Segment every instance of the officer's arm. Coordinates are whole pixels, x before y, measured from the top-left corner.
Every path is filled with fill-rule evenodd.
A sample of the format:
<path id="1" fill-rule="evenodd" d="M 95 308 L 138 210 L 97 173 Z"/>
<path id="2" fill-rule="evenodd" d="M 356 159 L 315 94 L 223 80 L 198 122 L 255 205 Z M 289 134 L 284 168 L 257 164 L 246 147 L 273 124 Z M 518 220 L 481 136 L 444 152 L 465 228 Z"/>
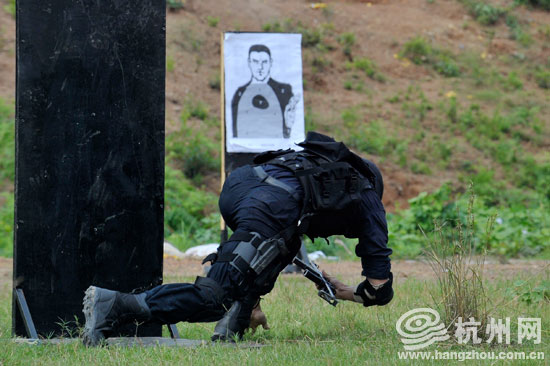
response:
<path id="1" fill-rule="evenodd" d="M 359 241 L 355 249 L 356 253 L 361 259 L 363 269 L 362 274 L 367 278 L 353 289 L 353 301 L 360 302 L 366 306 L 387 304 L 393 298 L 393 288 L 392 290 L 393 278 L 391 271 L 390 256 L 393 251 L 387 246 L 388 240 L 388 235 L 386 219 L 384 207 L 374 192 L 373 190 L 363 192 L 361 205 L 357 217 L 357 234 Z"/>

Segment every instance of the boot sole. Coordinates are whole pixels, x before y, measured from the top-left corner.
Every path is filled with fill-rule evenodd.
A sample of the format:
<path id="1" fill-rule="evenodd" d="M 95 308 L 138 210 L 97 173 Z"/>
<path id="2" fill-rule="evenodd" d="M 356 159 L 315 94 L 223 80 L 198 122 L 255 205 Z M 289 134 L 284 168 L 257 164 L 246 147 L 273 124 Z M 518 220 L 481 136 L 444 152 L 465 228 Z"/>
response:
<path id="1" fill-rule="evenodd" d="M 96 326 L 96 317 L 95 306 L 99 298 L 99 292 L 95 286 L 91 286 L 86 290 L 83 302 L 83 312 L 85 316 L 86 321 L 83 336 L 83 342 L 85 346 L 97 346 L 104 338 L 102 332 L 95 330 Z"/>

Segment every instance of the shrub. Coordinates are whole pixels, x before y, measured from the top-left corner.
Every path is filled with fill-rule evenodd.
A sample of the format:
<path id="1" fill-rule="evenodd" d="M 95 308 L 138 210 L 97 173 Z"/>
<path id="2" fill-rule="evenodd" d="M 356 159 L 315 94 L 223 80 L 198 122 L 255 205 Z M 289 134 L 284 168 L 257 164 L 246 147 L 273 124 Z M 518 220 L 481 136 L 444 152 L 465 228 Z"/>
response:
<path id="1" fill-rule="evenodd" d="M 399 54 L 400 57 L 404 57 L 419 65 L 422 64 L 431 65 L 435 71 L 444 76 L 449 77 L 455 77 L 461 74 L 460 68 L 454 59 L 454 56 L 448 51 L 438 49 L 431 46 L 429 42 L 422 37 L 418 36 L 410 40 L 404 44 L 403 48 Z"/>
<path id="2" fill-rule="evenodd" d="M 495 7 L 488 3 L 471 1 L 468 6 L 471 14 L 473 15 L 478 22 L 484 25 L 493 25 L 497 23 L 506 13 L 506 11 L 497 7 Z"/>
<path id="3" fill-rule="evenodd" d="M 543 69 L 536 71 L 534 75 L 535 79 L 536 82 L 539 87 L 545 89 L 550 89 L 550 70 L 541 70 Z"/>
<path id="4" fill-rule="evenodd" d="M 423 37 L 417 36 L 404 44 L 403 48 L 399 55 L 408 59 L 417 64 L 427 63 L 433 51 L 431 46 Z"/>
<path id="5" fill-rule="evenodd" d="M 355 44 L 356 38 L 355 34 L 350 32 L 345 32 L 340 35 L 338 39 L 339 43 L 343 46 L 343 51 L 344 55 L 348 57 L 351 61 L 352 57 L 352 46 Z"/>
<path id="6" fill-rule="evenodd" d="M 364 72 L 366 76 L 374 80 L 381 82 L 385 82 L 385 77 L 379 72 L 376 64 L 371 60 L 367 58 L 359 58 L 354 61 L 351 65 L 356 69 Z"/>
<path id="7" fill-rule="evenodd" d="M 187 126 L 187 120 L 184 115 L 182 118 L 182 125 L 180 130 L 172 133 L 166 137 L 166 142 L 167 160 L 173 162 L 181 168 L 186 177 L 192 179 L 197 183 L 201 181 L 203 174 L 213 171 L 217 171 L 220 165 L 217 152 L 219 148 L 219 145 L 206 136 L 201 130 L 193 129 Z"/>
<path id="8" fill-rule="evenodd" d="M 371 121 L 358 124 L 353 128 L 350 128 L 350 133 L 347 142 L 348 145 L 362 152 L 382 156 L 387 156 L 394 152 L 399 143 L 397 139 L 388 135 L 386 129 L 377 121 Z"/>
<path id="9" fill-rule="evenodd" d="M 539 7 L 545 10 L 550 11 L 550 0 L 516 0 L 516 3 L 522 4 L 526 4 L 530 5 L 534 7 Z"/>
<path id="10" fill-rule="evenodd" d="M 0 99 L 0 179 L 7 179 L 13 182 L 15 174 L 15 127 L 13 115 L 14 111 L 12 106 L 10 106 Z"/>
<path id="11" fill-rule="evenodd" d="M 447 56 L 442 56 L 437 58 L 437 59 L 434 63 L 434 69 L 440 74 L 447 77 L 456 77 L 461 74 L 460 70 L 457 64 L 451 57 Z"/>
<path id="12" fill-rule="evenodd" d="M 513 71 L 508 74 L 507 78 L 503 80 L 503 85 L 505 89 L 513 91 L 514 90 L 520 90 L 523 88 L 523 84 L 518 75 L 517 72 Z"/>
<path id="13" fill-rule="evenodd" d="M 8 0 L 6 5 L 4 5 L 4 10 L 8 13 L 14 18 L 15 18 L 16 14 L 16 0 Z"/>
<path id="14" fill-rule="evenodd" d="M 207 22 L 210 27 L 217 27 L 218 24 L 220 19 L 218 18 L 220 17 L 207 16 L 206 18 Z"/>
<path id="15" fill-rule="evenodd" d="M 181 251 L 195 245 L 211 242 L 217 242 L 219 239 L 219 232 L 217 229 L 219 226 L 219 215 L 214 213 L 216 210 L 216 195 L 199 190 L 191 184 L 179 170 L 166 166 L 165 173 L 165 239 L 177 246 Z"/>
<path id="16" fill-rule="evenodd" d="M 171 11 L 177 11 L 183 8 L 185 4 L 184 1 L 185 0 L 167 0 L 166 2 L 167 8 Z"/>
<path id="17" fill-rule="evenodd" d="M 0 194 L 0 200 L 1 204 L 0 209 L 0 256 L 4 256 L 11 257 L 13 254 L 13 235 L 14 213 L 14 197 L 13 193 L 5 193 Z"/>

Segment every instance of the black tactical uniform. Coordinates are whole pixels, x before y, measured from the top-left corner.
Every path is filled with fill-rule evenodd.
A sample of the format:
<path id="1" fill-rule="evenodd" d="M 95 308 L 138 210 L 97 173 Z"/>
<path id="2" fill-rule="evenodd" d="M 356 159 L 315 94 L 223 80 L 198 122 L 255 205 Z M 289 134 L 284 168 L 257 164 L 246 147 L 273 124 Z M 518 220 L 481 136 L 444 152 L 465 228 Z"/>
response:
<path id="1" fill-rule="evenodd" d="M 251 312 L 260 297 L 271 291 L 278 275 L 292 260 L 300 248 L 300 235 L 305 234 L 312 238 L 338 234 L 360 239 L 354 251 L 361 259 L 364 276 L 376 279 L 390 279 L 382 291 L 371 289 L 376 296 L 365 296 L 363 289 L 370 286 L 366 280 L 358 287 L 365 306 L 386 304 L 392 297 L 390 264 L 385 211 L 380 199 L 382 186 L 379 172 L 340 143 L 326 136 L 310 132 L 306 140 L 300 144 L 304 149 L 301 153 L 290 150 L 264 153 L 255 158 L 256 166 L 244 166 L 233 171 L 225 181 L 219 200 L 220 211 L 227 224 L 235 233 L 220 246 L 216 255 L 206 258 L 213 262 L 207 278 L 198 277 L 194 284 L 170 284 L 158 286 L 136 297 L 135 301 L 126 307 L 130 313 L 141 313 L 136 318 L 164 323 L 217 321 L 223 318 L 216 328 L 213 339 L 225 339 L 236 334 L 241 335 L 248 326 Z M 106 291 L 95 287 L 85 298 L 85 312 L 87 319 L 85 343 L 94 344 L 112 330 L 112 319 L 119 318 L 124 309 L 115 314 L 101 314 L 98 291 Z M 119 297 L 113 295 L 111 301 L 116 303 Z"/>

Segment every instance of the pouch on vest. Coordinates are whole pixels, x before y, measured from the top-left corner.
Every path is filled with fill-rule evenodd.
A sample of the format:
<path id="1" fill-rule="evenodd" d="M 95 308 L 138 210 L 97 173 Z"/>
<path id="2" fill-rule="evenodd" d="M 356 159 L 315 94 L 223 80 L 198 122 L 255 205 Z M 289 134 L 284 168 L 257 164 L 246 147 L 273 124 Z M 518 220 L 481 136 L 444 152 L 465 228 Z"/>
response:
<path id="1" fill-rule="evenodd" d="M 364 180 L 356 170 L 349 164 L 345 162 L 334 162 L 325 164 L 309 169 L 296 171 L 296 175 L 300 180 L 306 191 L 306 197 L 310 201 L 304 203 L 308 206 L 315 212 L 344 210 L 359 202 L 361 191 L 364 185 Z"/>

